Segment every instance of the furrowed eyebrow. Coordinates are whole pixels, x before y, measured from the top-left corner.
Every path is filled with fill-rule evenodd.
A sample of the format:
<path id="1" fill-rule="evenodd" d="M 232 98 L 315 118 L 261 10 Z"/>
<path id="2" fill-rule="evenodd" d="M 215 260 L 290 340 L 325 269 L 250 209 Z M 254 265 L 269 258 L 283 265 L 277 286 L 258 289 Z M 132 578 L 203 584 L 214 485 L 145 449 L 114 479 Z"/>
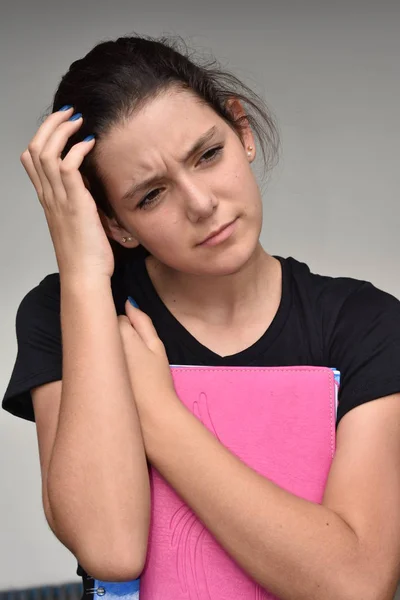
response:
<path id="1" fill-rule="evenodd" d="M 193 145 L 186 154 L 180 161 L 180 162 L 184 163 L 195 154 L 204 146 L 210 141 L 217 131 L 217 127 L 213 126 L 202 135 Z M 133 198 L 137 192 L 150 186 L 154 182 L 155 182 L 161 178 L 158 176 L 152 176 L 148 178 L 137 184 L 132 185 L 125 193 L 120 200 L 125 201 Z"/>
<path id="2" fill-rule="evenodd" d="M 194 144 L 191 149 L 190 149 L 182 160 L 182 163 L 186 161 L 191 157 L 210 141 L 216 132 L 218 127 L 213 126 L 200 137 Z"/>

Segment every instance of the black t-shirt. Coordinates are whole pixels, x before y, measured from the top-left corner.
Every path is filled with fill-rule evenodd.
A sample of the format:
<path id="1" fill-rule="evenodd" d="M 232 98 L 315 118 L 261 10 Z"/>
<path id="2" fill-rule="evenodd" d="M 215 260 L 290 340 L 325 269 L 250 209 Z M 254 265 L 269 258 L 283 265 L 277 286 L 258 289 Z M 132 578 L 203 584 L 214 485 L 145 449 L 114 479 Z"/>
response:
<path id="1" fill-rule="evenodd" d="M 377 288 L 370 282 L 347 277 L 331 277 L 312 273 L 307 265 L 291 257 L 285 258 L 276 255 L 282 266 L 282 298 L 277 312 L 272 322 L 260 339 L 246 349 L 233 355 L 222 357 L 201 344 L 176 320 L 160 299 L 147 272 L 144 257 L 121 263 L 112 276 L 112 290 L 117 314 L 124 314 L 124 306 L 127 296 L 131 295 L 152 320 L 160 338 L 164 343 L 170 364 L 250 366 L 275 366 L 306 365 L 336 367 L 341 373 L 337 424 L 348 411 L 362 403 L 400 391 L 400 301 L 392 295 Z M 62 356 L 60 314 L 60 288 L 59 273 L 54 273 L 47 276 L 24 297 L 18 309 L 16 321 L 18 352 L 11 378 L 1 406 L 14 415 L 34 421 L 30 388 L 62 378 Z"/>
<path id="2" fill-rule="evenodd" d="M 117 314 L 124 314 L 124 305 L 128 295 L 133 297 L 141 308 L 149 315 L 166 349 L 170 364 L 250 366 L 282 366 L 305 365 L 335 367 L 342 373 L 336 426 L 347 412 L 360 404 L 400 391 L 400 301 L 392 295 L 377 288 L 370 282 L 347 277 L 331 277 L 312 273 L 307 265 L 292 257 L 284 258 L 275 255 L 282 265 L 282 296 L 278 310 L 272 322 L 261 338 L 245 350 L 230 356 L 221 357 L 200 343 L 179 323 L 162 302 L 151 282 L 143 256 L 120 263 L 112 278 L 112 290 Z M 51 381 L 62 379 L 62 357 L 60 315 L 60 286 L 59 273 L 47 276 L 23 298 L 17 313 L 16 326 L 18 352 L 11 378 L 2 403 L 2 408 L 15 415 L 34 422 L 34 417 L 30 389 Z M 82 569 L 78 568 L 78 574 L 85 575 Z"/>

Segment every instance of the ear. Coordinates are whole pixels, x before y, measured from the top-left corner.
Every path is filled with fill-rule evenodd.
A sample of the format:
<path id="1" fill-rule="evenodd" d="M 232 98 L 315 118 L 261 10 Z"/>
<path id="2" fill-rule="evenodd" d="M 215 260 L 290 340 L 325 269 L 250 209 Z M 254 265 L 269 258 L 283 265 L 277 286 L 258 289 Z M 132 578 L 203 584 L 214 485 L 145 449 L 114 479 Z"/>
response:
<path id="1" fill-rule="evenodd" d="M 237 97 L 232 97 L 227 100 L 226 105 L 227 110 L 230 112 L 235 121 L 240 121 L 240 138 L 245 151 L 248 158 L 249 162 L 253 161 L 256 153 L 254 136 L 251 127 L 247 118 L 247 114 L 241 101 Z"/>
<path id="2" fill-rule="evenodd" d="M 117 219 L 106 216 L 102 210 L 98 207 L 98 211 L 100 219 L 107 236 L 112 239 L 119 243 L 126 248 L 134 248 L 139 245 L 139 241 L 135 238 L 133 234 L 127 231 L 123 226 L 118 223 Z M 128 241 L 124 242 L 122 238 L 132 238 Z"/>

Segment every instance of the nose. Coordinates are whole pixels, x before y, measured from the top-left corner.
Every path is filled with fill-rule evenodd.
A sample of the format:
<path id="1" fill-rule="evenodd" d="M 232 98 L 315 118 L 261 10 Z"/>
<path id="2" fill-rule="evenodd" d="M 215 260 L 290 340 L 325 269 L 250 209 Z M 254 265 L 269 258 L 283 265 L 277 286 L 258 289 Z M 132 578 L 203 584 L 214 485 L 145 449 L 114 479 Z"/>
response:
<path id="1" fill-rule="evenodd" d="M 207 186 L 201 186 L 198 182 L 186 181 L 182 186 L 182 192 L 184 196 L 184 202 L 186 213 L 190 221 L 195 222 L 208 218 L 215 210 L 218 204 L 216 197 L 212 193 Z"/>

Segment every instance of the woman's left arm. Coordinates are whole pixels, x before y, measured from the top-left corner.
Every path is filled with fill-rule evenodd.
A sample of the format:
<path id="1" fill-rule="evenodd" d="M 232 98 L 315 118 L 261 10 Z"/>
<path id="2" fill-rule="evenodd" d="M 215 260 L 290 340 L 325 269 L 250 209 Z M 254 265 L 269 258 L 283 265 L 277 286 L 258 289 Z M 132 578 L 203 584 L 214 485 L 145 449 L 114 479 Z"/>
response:
<path id="1" fill-rule="evenodd" d="M 169 365 L 161 343 L 147 315 L 128 307 L 127 313 L 133 326 L 131 335 L 124 343 L 134 393 L 139 413 L 147 456 L 151 463 L 176 491 L 237 563 L 256 581 L 283 600 L 393 600 L 400 573 L 400 393 L 359 405 L 343 416 L 337 430 L 336 452 L 331 468 L 322 504 L 315 504 L 289 493 L 251 469 L 225 448 L 179 401 L 169 379 Z"/>

